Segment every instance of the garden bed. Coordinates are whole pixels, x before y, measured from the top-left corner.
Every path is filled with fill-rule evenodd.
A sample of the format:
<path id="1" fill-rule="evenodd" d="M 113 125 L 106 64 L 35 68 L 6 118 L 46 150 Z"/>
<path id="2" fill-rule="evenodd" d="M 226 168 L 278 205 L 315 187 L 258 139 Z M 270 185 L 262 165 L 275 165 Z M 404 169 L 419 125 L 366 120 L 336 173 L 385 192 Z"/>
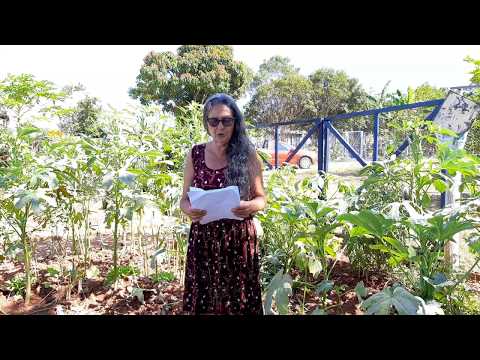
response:
<path id="1" fill-rule="evenodd" d="M 153 276 L 126 276 L 119 281 L 116 289 L 105 282 L 108 273 L 112 267 L 112 252 L 109 246 L 109 237 L 102 236 L 95 239 L 91 253 L 91 267 L 98 269 L 98 273 L 82 281 L 80 290 L 77 283 L 74 287 L 69 288 L 68 278 L 51 274 L 46 270 L 60 268 L 62 263 L 72 258 L 65 259 L 61 255 L 49 253 L 46 246 L 37 248 L 42 250 L 41 256 L 37 253 L 37 278 L 32 287 L 32 298 L 29 306 L 25 306 L 22 296 L 9 289 L 8 282 L 24 271 L 21 263 L 5 261 L 0 265 L 0 314 L 75 315 L 182 315 L 182 303 L 183 285 L 178 277 L 170 281 L 153 282 Z M 369 295 L 379 292 L 393 282 L 386 275 L 376 274 L 362 276 L 353 271 L 347 257 L 340 256 L 330 277 L 335 283 L 343 286 L 342 293 L 338 295 L 335 290 L 330 292 L 327 300 L 328 314 L 360 315 L 364 313 L 359 306 L 359 301 L 354 289 L 358 282 L 363 281 Z M 295 314 L 310 314 L 321 304 L 321 300 L 312 290 L 304 297 L 304 288 L 296 287 L 290 301 L 291 312 Z M 129 243 L 120 250 L 120 265 L 140 264 L 142 260 L 141 254 L 130 251 Z M 473 273 L 468 284 L 471 289 L 480 295 L 480 274 Z M 168 266 L 160 269 L 167 272 Z M 295 271 L 291 276 L 296 278 Z M 305 311 L 301 311 L 303 303 Z"/>

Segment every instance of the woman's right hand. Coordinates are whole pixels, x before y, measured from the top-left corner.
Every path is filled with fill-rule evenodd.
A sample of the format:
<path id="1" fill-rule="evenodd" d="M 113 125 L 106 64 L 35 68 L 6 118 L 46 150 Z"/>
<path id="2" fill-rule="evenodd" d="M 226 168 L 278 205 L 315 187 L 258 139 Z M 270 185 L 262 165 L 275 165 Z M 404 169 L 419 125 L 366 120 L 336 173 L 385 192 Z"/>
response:
<path id="1" fill-rule="evenodd" d="M 205 210 L 198 209 L 194 209 L 189 206 L 186 210 L 185 208 L 185 213 L 189 216 L 193 223 L 201 220 L 207 213 L 207 211 Z"/>

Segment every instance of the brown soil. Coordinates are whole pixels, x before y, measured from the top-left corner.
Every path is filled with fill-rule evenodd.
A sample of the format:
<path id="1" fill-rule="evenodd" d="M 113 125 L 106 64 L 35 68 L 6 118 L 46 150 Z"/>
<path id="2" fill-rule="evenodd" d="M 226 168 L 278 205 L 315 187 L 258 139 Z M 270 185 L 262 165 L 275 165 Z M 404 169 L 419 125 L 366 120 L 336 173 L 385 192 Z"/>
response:
<path id="1" fill-rule="evenodd" d="M 4 260 L 0 265 L 0 314 L 31 314 L 44 315 L 77 314 L 139 315 L 175 315 L 182 314 L 182 297 L 183 287 L 178 278 L 169 282 L 154 283 L 150 277 L 142 276 L 131 276 L 121 279 L 115 288 L 106 284 L 105 279 L 112 266 L 111 239 L 107 236 L 98 236 L 92 245 L 91 256 L 91 266 L 98 268 L 98 274 L 81 281 L 81 285 L 70 286 L 67 275 L 52 275 L 47 272 L 48 267 L 58 269 L 71 262 L 72 258 L 69 254 L 56 254 L 46 245 L 37 247 L 37 272 L 35 281 L 32 287 L 32 297 L 29 306 L 25 305 L 22 296 L 12 293 L 9 289 L 7 282 L 23 272 L 22 263 Z M 328 306 L 328 314 L 358 315 L 363 313 L 359 306 L 359 301 L 354 289 L 359 281 L 363 282 L 370 296 L 393 283 L 386 275 L 374 274 L 366 277 L 354 272 L 347 258 L 343 257 L 336 263 L 330 279 L 337 286 L 343 286 L 341 290 L 330 291 L 325 304 L 321 304 L 321 300 L 313 290 L 307 292 L 304 299 L 304 289 L 301 285 L 295 289 L 290 303 L 292 312 L 297 314 L 310 313 L 318 307 Z M 119 253 L 119 265 L 133 265 L 142 270 L 143 260 L 141 254 L 133 252 L 127 248 L 120 246 Z M 473 273 L 468 284 L 472 290 L 480 292 L 480 274 Z M 158 271 L 172 270 L 168 264 Z M 293 272 L 292 277 L 300 279 L 300 274 Z M 136 296 L 143 294 L 143 302 Z M 316 279 L 316 284 L 323 279 Z"/>

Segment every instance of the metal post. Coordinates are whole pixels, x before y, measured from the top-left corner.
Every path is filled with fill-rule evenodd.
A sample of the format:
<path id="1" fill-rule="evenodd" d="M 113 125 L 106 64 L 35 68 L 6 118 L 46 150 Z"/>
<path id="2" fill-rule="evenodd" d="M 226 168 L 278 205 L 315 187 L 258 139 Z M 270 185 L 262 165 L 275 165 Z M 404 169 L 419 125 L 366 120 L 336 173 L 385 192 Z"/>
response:
<path id="1" fill-rule="evenodd" d="M 278 169 L 278 145 L 279 141 L 278 126 L 275 126 L 274 130 L 275 132 L 275 169 Z"/>
<path id="2" fill-rule="evenodd" d="M 441 194 L 440 201 L 440 206 L 442 209 L 446 207 L 447 198 L 446 196 L 446 192 L 442 192 Z M 441 170 L 442 174 L 447 174 L 447 171 L 443 169 Z"/>
<path id="3" fill-rule="evenodd" d="M 374 114 L 374 118 L 373 137 L 373 152 L 372 161 L 378 161 L 378 147 L 379 127 L 379 113 L 375 113 L 377 114 Z"/>
<path id="4" fill-rule="evenodd" d="M 316 123 L 317 131 L 317 143 L 318 159 L 317 166 L 318 174 L 320 175 L 323 170 L 324 172 L 324 150 L 323 141 L 324 120 L 322 120 Z"/>
<path id="5" fill-rule="evenodd" d="M 329 126 L 328 128 L 328 126 L 329 122 L 330 121 L 326 120 L 324 122 L 324 129 L 323 134 L 324 138 L 323 143 L 324 141 L 324 171 L 328 173 L 329 154 L 328 133 Z"/>
<path id="6" fill-rule="evenodd" d="M 449 206 L 453 209 L 459 207 L 459 201 L 461 197 L 460 187 L 462 174 L 459 172 L 453 177 L 453 184 L 446 192 L 441 194 L 441 204 L 442 208 Z M 445 259 L 446 263 L 454 269 L 458 269 L 460 265 L 460 244 L 462 240 L 462 236 L 460 232 L 453 236 L 453 241 L 449 241 L 444 247 Z M 455 149 L 463 149 L 468 135 L 468 130 L 463 135 L 453 141 L 451 147 Z M 446 174 L 447 170 L 442 170 L 442 173 Z"/>

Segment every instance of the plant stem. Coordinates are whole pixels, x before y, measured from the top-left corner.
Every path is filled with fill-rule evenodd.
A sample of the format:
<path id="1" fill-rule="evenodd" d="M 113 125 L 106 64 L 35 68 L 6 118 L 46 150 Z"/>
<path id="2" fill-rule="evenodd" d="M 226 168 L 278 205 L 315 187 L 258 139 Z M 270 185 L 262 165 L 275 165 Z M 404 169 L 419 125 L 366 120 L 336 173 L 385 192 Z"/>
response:
<path id="1" fill-rule="evenodd" d="M 29 205 L 27 205 L 25 210 L 24 217 L 21 228 L 21 237 L 23 245 L 24 255 L 25 274 L 26 278 L 26 290 L 25 303 L 27 306 L 30 302 L 31 294 L 31 283 L 30 260 L 30 255 L 29 241 L 28 236 L 26 232 L 26 227 L 29 214 Z"/>
<path id="2" fill-rule="evenodd" d="M 114 271 L 115 285 L 117 282 L 117 260 L 118 262 L 117 255 L 117 250 L 118 234 L 119 212 L 118 191 L 118 189 L 115 189 L 115 205 L 114 222 L 113 243 L 113 259 Z"/>

